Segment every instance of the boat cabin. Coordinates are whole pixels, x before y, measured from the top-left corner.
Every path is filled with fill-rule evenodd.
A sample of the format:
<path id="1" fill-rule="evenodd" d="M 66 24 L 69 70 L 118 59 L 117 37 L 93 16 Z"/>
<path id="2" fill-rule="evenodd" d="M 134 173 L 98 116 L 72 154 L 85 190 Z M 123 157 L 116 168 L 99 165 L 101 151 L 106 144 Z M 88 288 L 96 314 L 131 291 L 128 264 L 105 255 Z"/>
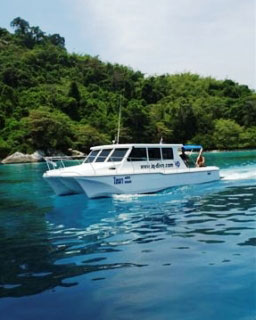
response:
<path id="1" fill-rule="evenodd" d="M 113 145 L 107 145 L 92 147 L 90 153 L 85 160 L 84 163 L 91 163 L 95 164 L 100 163 L 122 163 L 126 166 L 132 165 L 133 168 L 142 169 L 157 169 L 186 168 L 186 165 L 180 156 L 182 144 L 115 144 Z"/>

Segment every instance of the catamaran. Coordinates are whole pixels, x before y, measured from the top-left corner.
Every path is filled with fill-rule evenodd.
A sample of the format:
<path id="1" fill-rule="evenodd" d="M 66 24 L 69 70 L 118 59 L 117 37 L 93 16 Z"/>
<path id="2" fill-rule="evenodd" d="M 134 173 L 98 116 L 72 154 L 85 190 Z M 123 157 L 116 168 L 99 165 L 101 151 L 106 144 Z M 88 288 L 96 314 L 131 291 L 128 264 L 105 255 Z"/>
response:
<path id="1" fill-rule="evenodd" d="M 171 144 L 158 143 L 158 144 L 118 144 L 94 146 L 82 164 L 66 167 L 62 161 L 63 166 L 60 168 L 56 168 L 57 163 L 53 162 L 53 158 L 45 158 L 49 169 L 44 173 L 43 177 L 49 184 L 57 195 L 65 195 L 81 193 L 85 193 L 88 198 L 110 197 L 117 194 L 132 194 L 155 193 L 173 187 L 184 185 L 205 183 L 220 180 L 219 168 L 215 166 L 191 167 L 183 156 L 184 152 L 196 150 L 202 153 L 202 146 L 193 145 Z"/>

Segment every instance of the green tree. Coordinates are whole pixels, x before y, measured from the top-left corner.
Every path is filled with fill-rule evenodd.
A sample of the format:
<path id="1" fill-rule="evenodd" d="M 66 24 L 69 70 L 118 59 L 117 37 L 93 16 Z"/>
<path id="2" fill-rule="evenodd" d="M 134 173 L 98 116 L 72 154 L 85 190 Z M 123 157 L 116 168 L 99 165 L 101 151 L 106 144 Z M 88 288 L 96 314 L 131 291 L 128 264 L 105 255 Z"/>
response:
<path id="1" fill-rule="evenodd" d="M 122 113 L 122 117 L 123 129 L 121 129 L 120 136 L 123 140 L 124 141 L 130 141 L 143 142 L 147 141 L 146 133 L 147 129 L 147 125 L 149 124 L 149 118 L 148 114 L 147 109 L 143 108 L 140 102 L 136 100 L 131 100 L 128 104 L 126 108 L 123 109 Z"/>
<path id="2" fill-rule="evenodd" d="M 178 99 L 175 104 L 171 104 L 170 107 L 170 124 L 175 136 L 174 135 L 175 142 L 182 142 L 184 143 L 189 140 L 196 134 L 197 128 L 197 121 L 191 102 L 187 100 L 182 98 L 183 99 Z"/>
<path id="3" fill-rule="evenodd" d="M 247 127 L 254 126 L 256 125 L 256 94 L 255 94 L 243 98 L 238 100 L 230 109 L 229 116 L 230 117 L 236 120 L 236 122 L 242 125 Z"/>
<path id="4" fill-rule="evenodd" d="M 64 151 L 71 147 L 72 147 L 72 136 L 73 138 L 72 124 L 69 117 L 61 112 L 56 110 L 52 111 L 46 108 L 41 107 L 36 110 L 31 110 L 29 116 L 26 120 L 29 131 L 29 137 L 28 137 L 31 142 L 31 144 L 34 148 L 39 149 L 47 150 L 52 149 L 62 150 Z"/>
<path id="5" fill-rule="evenodd" d="M 28 33 L 30 28 L 30 27 L 29 23 L 25 20 L 19 17 L 13 19 L 11 23 L 10 22 L 11 27 L 15 28 L 15 32 L 16 34 L 20 34 L 24 35 Z"/>
<path id="6" fill-rule="evenodd" d="M 216 121 L 213 136 L 214 145 L 219 149 L 232 149 L 239 148 L 240 146 L 240 136 L 243 132 L 243 128 L 233 120 L 227 119 L 220 119 Z"/>
<path id="7" fill-rule="evenodd" d="M 75 147 L 82 151 L 87 152 L 89 152 L 90 147 L 92 146 L 111 143 L 109 137 L 105 134 L 100 133 L 97 129 L 94 128 L 87 124 L 83 125 L 84 124 L 75 125 L 74 132 L 76 142 L 75 143 Z"/>
<path id="8" fill-rule="evenodd" d="M 243 148 L 256 148 L 256 126 L 248 128 L 247 129 L 243 131 L 240 135 L 240 146 Z"/>
<path id="9" fill-rule="evenodd" d="M 10 152 L 11 148 L 9 144 L 0 137 L 0 158 L 5 158 Z"/>
<path id="10" fill-rule="evenodd" d="M 53 45 L 58 46 L 61 48 L 65 48 L 65 41 L 64 37 L 62 37 L 58 34 L 52 34 L 54 35 L 50 35 L 48 36 L 49 40 Z"/>
<path id="11" fill-rule="evenodd" d="M 78 103 L 80 101 L 81 97 L 77 84 L 75 81 L 72 81 L 70 85 L 70 86 L 68 94 L 69 97 L 73 97 Z"/>

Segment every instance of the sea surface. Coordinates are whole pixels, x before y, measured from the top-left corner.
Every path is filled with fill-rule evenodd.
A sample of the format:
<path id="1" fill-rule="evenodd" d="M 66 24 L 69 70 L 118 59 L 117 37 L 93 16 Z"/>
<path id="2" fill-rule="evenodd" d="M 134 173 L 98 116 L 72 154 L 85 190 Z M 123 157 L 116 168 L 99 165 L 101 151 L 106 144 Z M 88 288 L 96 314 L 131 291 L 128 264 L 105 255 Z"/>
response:
<path id="1" fill-rule="evenodd" d="M 180 187 L 149 195 L 129 195 L 91 200 L 82 195 L 56 197 L 42 177 L 47 164 L 0 165 L 0 320 L 6 320 L 99 319 L 106 320 L 125 319 L 217 320 L 256 319 L 256 151 L 205 153 L 207 164 L 221 167 L 221 181 L 206 184 Z"/>

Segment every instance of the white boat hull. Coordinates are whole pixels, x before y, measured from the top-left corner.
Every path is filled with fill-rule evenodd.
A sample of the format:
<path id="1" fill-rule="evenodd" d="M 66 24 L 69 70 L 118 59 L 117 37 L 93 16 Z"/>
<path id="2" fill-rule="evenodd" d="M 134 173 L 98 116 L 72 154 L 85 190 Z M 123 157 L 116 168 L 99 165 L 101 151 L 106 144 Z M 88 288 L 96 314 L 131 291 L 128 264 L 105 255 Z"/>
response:
<path id="1" fill-rule="evenodd" d="M 120 175 L 76 177 L 74 178 L 79 184 L 84 191 L 88 198 L 109 197 L 115 194 L 128 194 L 151 193 L 157 192 L 171 187 L 184 185 L 205 183 L 219 180 L 219 169 L 215 167 L 209 167 L 207 168 L 193 169 L 183 170 L 178 172 L 162 173 L 153 173 Z"/>
<path id="2" fill-rule="evenodd" d="M 52 176 L 54 177 L 44 177 L 45 179 L 54 191 L 56 195 L 61 196 L 59 195 L 64 195 L 75 194 L 84 193 L 83 189 L 82 188 L 78 182 L 72 177 L 56 177 Z"/>
<path id="3" fill-rule="evenodd" d="M 219 180 L 219 168 L 214 166 L 208 167 L 188 167 L 179 152 L 182 145 L 172 144 L 119 144 L 117 145 L 112 145 L 92 147 L 91 152 L 83 163 L 79 165 L 68 167 L 56 168 L 57 164 L 53 164 L 53 169 L 49 169 L 53 161 L 47 162 L 49 170 L 45 172 L 43 176 L 57 195 L 66 195 L 70 194 L 85 193 L 90 198 L 105 197 L 109 197 L 115 194 L 129 194 L 150 193 L 157 192 L 172 187 L 184 185 L 204 183 Z M 201 152 L 203 148 L 199 145 Z"/>

